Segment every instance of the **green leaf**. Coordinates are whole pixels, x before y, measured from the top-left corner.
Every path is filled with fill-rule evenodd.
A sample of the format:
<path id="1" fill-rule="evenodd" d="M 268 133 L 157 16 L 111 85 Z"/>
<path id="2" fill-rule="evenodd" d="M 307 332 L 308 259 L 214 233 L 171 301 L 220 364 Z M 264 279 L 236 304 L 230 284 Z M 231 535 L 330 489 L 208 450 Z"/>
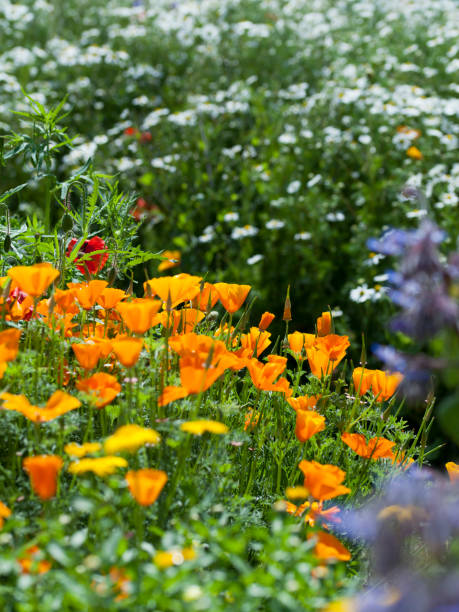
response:
<path id="1" fill-rule="evenodd" d="M 5 201 L 12 195 L 20 191 L 26 187 L 28 186 L 28 182 L 23 184 L 19 185 L 7 191 L 0 195 L 0 203 Z"/>

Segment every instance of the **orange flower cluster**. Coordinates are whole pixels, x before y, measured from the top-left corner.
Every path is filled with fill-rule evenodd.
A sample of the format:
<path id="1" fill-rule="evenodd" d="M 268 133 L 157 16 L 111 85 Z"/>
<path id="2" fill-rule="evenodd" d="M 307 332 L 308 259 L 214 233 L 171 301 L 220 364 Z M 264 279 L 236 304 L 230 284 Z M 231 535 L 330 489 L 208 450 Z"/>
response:
<path id="1" fill-rule="evenodd" d="M 370 370 L 359 367 L 354 370 L 352 375 L 354 387 L 356 391 L 359 395 L 363 395 L 371 390 L 377 401 L 381 402 L 390 398 L 395 392 L 398 386 L 403 379 L 402 374 L 398 373 L 389 374 L 380 370 Z"/>
<path id="2" fill-rule="evenodd" d="M 300 470 L 304 473 L 304 486 L 314 498 L 320 501 L 328 500 L 341 495 L 350 493 L 350 489 L 341 484 L 345 477 L 345 472 L 336 466 L 328 464 L 324 465 L 314 461 L 308 461 L 302 460 L 299 465 Z"/>
<path id="3" fill-rule="evenodd" d="M 36 423 L 47 422 L 81 406 L 81 402 L 76 398 L 62 391 L 58 390 L 51 396 L 43 409 L 37 406 L 31 405 L 27 398 L 23 395 L 15 395 L 5 392 L 0 395 L 3 402 L 2 409 L 19 412 L 32 421 Z"/>
<path id="4" fill-rule="evenodd" d="M 362 434 L 352 433 L 343 433 L 341 436 L 342 441 L 352 449 L 357 454 L 365 458 L 374 460 L 388 458 L 395 460 L 395 456 L 392 449 L 396 443 L 382 437 L 376 437 L 372 438 L 367 442 L 365 438 Z"/>

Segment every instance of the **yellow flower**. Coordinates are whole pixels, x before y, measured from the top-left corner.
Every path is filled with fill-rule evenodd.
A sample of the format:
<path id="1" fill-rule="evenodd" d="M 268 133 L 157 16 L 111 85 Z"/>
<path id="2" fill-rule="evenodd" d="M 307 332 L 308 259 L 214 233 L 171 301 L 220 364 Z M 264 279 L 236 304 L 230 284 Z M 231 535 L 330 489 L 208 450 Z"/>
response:
<path id="1" fill-rule="evenodd" d="M 145 444 L 158 444 L 160 440 L 160 436 L 155 430 L 142 427 L 134 424 L 130 424 L 121 427 L 111 436 L 105 441 L 104 447 L 105 453 L 112 454 L 125 451 L 130 452 L 134 452 L 139 448 Z"/>
<path id="2" fill-rule="evenodd" d="M 355 602 L 350 598 L 347 598 L 332 602 L 326 606 L 321 612 L 356 612 L 356 607 Z"/>
<path id="3" fill-rule="evenodd" d="M 71 443 L 67 444 L 64 448 L 65 453 L 74 457 L 81 458 L 88 454 L 97 452 L 101 448 L 101 444 L 97 442 L 91 443 L 86 443 L 79 445 L 75 443 Z"/>
<path id="4" fill-rule="evenodd" d="M 102 477 L 108 475 L 113 474 L 118 468 L 127 467 L 128 463 L 124 458 L 113 456 L 106 456 L 108 457 L 92 458 L 87 458 L 70 464 L 69 471 L 74 474 L 79 474 L 87 472 L 92 472 Z"/>
<path id="5" fill-rule="evenodd" d="M 223 434 L 228 432 L 228 427 L 224 424 L 220 422 L 211 420 L 197 420 L 183 423 L 180 427 L 181 430 L 190 433 L 194 435 L 201 435 L 206 432 L 217 434 Z"/>
<path id="6" fill-rule="evenodd" d="M 190 547 L 179 550 L 181 549 L 176 549 L 168 551 L 158 551 L 153 559 L 156 565 L 161 569 L 165 569 L 174 565 L 181 565 L 185 561 L 189 561 L 195 559 L 196 553 L 194 549 Z"/>
<path id="7" fill-rule="evenodd" d="M 412 159 L 418 160 L 422 160 L 423 159 L 423 155 L 421 151 L 416 147 L 412 146 L 406 151 L 406 155 Z"/>

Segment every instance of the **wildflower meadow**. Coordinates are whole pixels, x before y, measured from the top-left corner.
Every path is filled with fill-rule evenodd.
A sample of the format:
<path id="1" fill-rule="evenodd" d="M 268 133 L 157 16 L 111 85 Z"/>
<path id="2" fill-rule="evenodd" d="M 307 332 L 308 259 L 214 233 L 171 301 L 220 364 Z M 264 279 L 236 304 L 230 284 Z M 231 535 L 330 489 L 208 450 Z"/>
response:
<path id="1" fill-rule="evenodd" d="M 5 612 L 164 611 L 459 612 L 459 436 L 458 62 L 459 6 L 452 0 L 338 0 L 124 0 L 93 1 L 0 0 L 0 610 Z"/>

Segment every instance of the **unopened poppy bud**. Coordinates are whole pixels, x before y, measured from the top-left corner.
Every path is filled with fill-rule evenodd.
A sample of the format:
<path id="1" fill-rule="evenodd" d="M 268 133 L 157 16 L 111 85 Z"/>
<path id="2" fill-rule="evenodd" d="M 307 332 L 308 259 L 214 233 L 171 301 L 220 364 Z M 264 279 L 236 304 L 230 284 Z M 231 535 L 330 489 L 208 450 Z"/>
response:
<path id="1" fill-rule="evenodd" d="M 258 327 L 260 331 L 265 331 L 269 326 L 274 319 L 275 315 L 269 312 L 265 312 L 262 316 L 259 323 Z"/>
<path id="2" fill-rule="evenodd" d="M 317 336 L 324 336 L 329 335 L 332 331 L 332 320 L 330 312 L 323 312 L 321 316 L 317 320 Z"/>
<path id="3" fill-rule="evenodd" d="M 61 225 L 63 233 L 64 232 L 68 232 L 72 230 L 73 228 L 73 220 L 71 216 L 67 213 L 65 213 L 62 218 Z"/>
<path id="4" fill-rule="evenodd" d="M 4 241 L 3 247 L 5 252 L 7 252 L 10 250 L 11 246 L 11 239 L 10 234 L 6 234 Z"/>
<path id="5" fill-rule="evenodd" d="M 290 321 L 292 320 L 291 309 L 291 305 L 289 293 L 290 291 L 290 285 L 289 285 L 287 290 L 287 294 L 284 306 L 283 319 L 283 321 Z"/>

